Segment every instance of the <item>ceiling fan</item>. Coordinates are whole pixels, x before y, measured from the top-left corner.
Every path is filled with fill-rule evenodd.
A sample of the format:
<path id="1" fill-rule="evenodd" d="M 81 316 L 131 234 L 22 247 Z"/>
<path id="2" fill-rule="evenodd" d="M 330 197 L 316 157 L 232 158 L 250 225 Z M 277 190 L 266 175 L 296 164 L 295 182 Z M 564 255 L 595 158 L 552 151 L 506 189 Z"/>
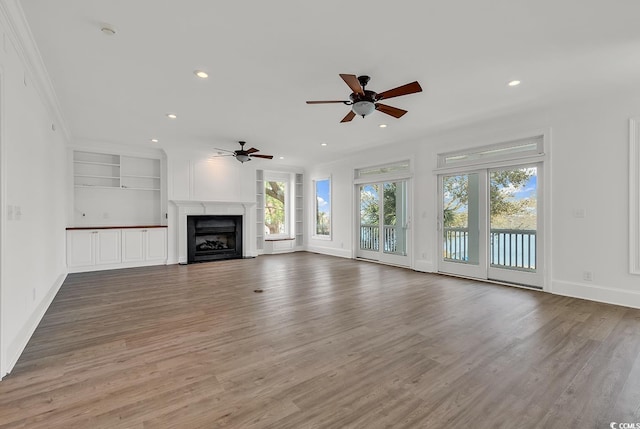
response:
<path id="1" fill-rule="evenodd" d="M 236 158 L 239 162 L 243 163 L 249 161 L 253 158 L 257 158 L 272 159 L 274 155 L 269 155 L 255 154 L 260 151 L 253 147 L 246 150 L 244 149 L 245 141 L 239 141 L 241 148 L 240 150 L 231 151 L 224 149 L 214 148 L 219 151 L 227 152 L 230 154 L 220 154 L 214 157 L 228 156 L 232 156 Z"/>
<path id="2" fill-rule="evenodd" d="M 353 91 L 347 100 L 313 101 L 307 101 L 306 104 L 316 104 L 339 103 L 352 106 L 352 109 L 340 122 L 349 122 L 357 115 L 364 117 L 370 114 L 376 110 L 397 118 L 401 117 L 408 112 L 405 110 L 379 103 L 380 100 L 421 92 L 422 88 L 417 81 L 392 89 L 379 93 L 365 89 L 371 77 L 365 75 L 356 77 L 355 75 L 343 74 L 339 75 L 351 89 Z"/>

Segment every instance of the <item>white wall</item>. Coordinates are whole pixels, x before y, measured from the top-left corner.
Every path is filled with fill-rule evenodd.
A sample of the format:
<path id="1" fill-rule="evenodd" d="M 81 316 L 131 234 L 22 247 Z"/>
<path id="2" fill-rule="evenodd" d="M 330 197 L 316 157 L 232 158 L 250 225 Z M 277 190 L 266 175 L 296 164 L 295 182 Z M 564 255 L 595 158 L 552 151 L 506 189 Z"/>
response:
<path id="1" fill-rule="evenodd" d="M 0 174 L 2 209 L 0 295 L 0 375 L 4 375 L 11 369 L 66 276 L 65 249 L 65 226 L 66 206 L 65 174 L 66 168 L 65 141 L 60 123 L 52 119 L 52 110 L 33 79 L 36 75 L 27 64 L 22 46 L 9 25 L 4 10 L 0 9 L 0 28 L 4 44 L 0 48 L 1 104 L 0 129 L 1 159 Z M 58 131 L 51 130 L 53 124 Z M 11 208 L 13 215 L 8 216 Z"/>
<path id="2" fill-rule="evenodd" d="M 630 92 L 557 105 L 548 109 L 517 114 L 474 125 L 460 127 L 424 137 L 418 141 L 401 143 L 354 154 L 336 162 L 313 167 L 308 174 L 308 192 L 312 193 L 311 180 L 331 174 L 333 181 L 333 237 L 332 241 L 308 239 L 311 250 L 350 258 L 354 251 L 353 169 L 368 165 L 384 164 L 396 159 L 414 158 L 413 268 L 427 272 L 436 269 L 436 241 L 437 181 L 434 172 L 438 153 L 506 141 L 519 136 L 538 134 L 542 131 L 549 133 L 551 138 L 550 161 L 545 164 L 551 190 L 547 233 L 551 243 L 545 291 L 640 308 L 640 277 L 629 274 L 628 258 L 629 246 L 628 170 L 629 118 L 640 114 L 640 91 Z M 586 218 L 577 218 L 573 216 L 575 209 L 586 209 Z M 583 271 L 593 272 L 593 281 L 583 281 Z"/>

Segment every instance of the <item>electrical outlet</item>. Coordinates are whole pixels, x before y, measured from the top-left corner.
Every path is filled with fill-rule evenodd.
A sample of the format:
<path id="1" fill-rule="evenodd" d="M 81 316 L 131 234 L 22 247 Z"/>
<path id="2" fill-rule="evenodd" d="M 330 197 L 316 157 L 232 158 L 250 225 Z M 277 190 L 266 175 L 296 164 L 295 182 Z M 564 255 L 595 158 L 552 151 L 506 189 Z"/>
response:
<path id="1" fill-rule="evenodd" d="M 583 274 L 583 280 L 588 281 L 592 281 L 593 279 L 593 273 L 590 271 L 584 271 Z"/>
<path id="2" fill-rule="evenodd" d="M 574 209 L 573 214 L 574 218 L 586 218 L 586 210 L 583 208 L 576 208 L 578 209 Z"/>
<path id="3" fill-rule="evenodd" d="M 16 221 L 20 220 L 22 215 L 21 208 L 20 206 L 14 206 L 14 217 Z"/>
<path id="4" fill-rule="evenodd" d="M 342 241 L 340 244 L 341 248 L 344 248 L 344 244 Z"/>

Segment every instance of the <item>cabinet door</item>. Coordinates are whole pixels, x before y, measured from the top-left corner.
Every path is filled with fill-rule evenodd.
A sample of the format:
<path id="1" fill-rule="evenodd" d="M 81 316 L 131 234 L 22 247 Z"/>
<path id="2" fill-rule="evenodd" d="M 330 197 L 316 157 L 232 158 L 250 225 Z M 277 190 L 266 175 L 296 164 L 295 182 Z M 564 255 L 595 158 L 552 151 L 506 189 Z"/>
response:
<path id="1" fill-rule="evenodd" d="M 75 267 L 90 266 L 95 264 L 95 254 L 93 246 L 93 237 L 96 231 L 78 230 L 76 231 L 67 231 L 67 263 L 68 267 Z"/>
<path id="2" fill-rule="evenodd" d="M 112 230 L 102 230 L 95 234 L 96 240 L 95 246 L 96 252 L 95 261 L 96 259 L 96 264 L 115 264 L 121 262 L 121 230 L 117 229 Z"/>
<path id="3" fill-rule="evenodd" d="M 167 257 L 167 232 L 166 228 L 148 228 L 146 234 L 146 258 L 150 261 L 164 261 Z"/>
<path id="4" fill-rule="evenodd" d="M 130 262 L 143 261 L 145 258 L 144 249 L 145 251 L 145 230 L 141 229 L 122 229 L 122 262 Z"/>

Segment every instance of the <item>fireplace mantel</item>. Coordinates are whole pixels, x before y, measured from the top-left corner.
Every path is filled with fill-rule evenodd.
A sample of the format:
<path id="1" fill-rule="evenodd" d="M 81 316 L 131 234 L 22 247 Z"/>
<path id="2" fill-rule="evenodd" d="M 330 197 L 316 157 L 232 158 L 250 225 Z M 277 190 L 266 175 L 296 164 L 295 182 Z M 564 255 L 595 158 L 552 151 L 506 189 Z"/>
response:
<path id="1" fill-rule="evenodd" d="M 256 234 L 255 201 L 230 202 L 220 201 L 186 201 L 172 200 L 169 202 L 176 206 L 177 210 L 177 219 L 178 263 L 182 264 L 186 264 L 188 259 L 187 246 L 187 215 L 243 215 L 243 220 L 242 234 L 243 238 L 243 257 L 253 257 L 257 256 L 256 245 Z"/>

